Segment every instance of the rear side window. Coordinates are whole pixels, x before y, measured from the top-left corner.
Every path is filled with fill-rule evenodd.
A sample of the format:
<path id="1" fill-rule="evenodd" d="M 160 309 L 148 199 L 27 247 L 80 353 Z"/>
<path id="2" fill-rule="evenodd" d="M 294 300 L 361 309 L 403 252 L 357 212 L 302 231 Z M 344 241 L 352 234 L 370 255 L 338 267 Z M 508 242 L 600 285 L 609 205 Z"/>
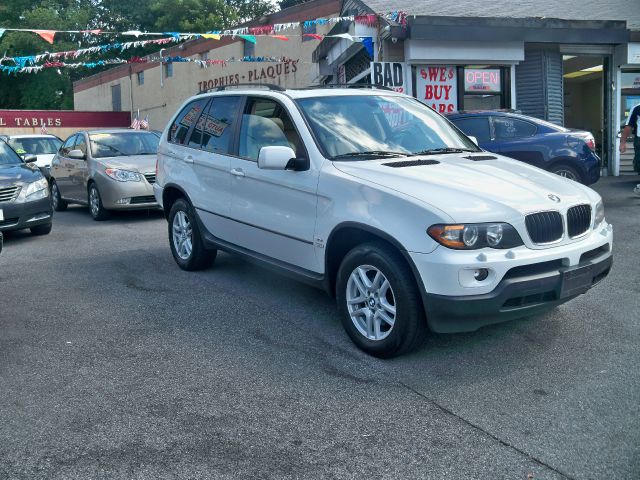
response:
<path id="1" fill-rule="evenodd" d="M 534 124 L 518 119 L 507 117 L 494 117 L 493 120 L 497 139 L 504 139 L 528 137 L 535 135 L 537 129 Z"/>
<path id="2" fill-rule="evenodd" d="M 203 149 L 209 152 L 224 154 L 231 154 L 231 143 L 235 124 L 235 120 L 240 103 L 241 97 L 224 96 L 222 97 L 213 98 L 206 112 L 203 114 L 198 122 L 202 124 L 203 138 Z"/>
<path id="3" fill-rule="evenodd" d="M 489 119 L 486 117 L 475 117 L 473 118 L 461 118 L 452 120 L 453 123 L 468 136 L 473 136 L 480 142 L 485 142 L 491 139 Z"/>
<path id="4" fill-rule="evenodd" d="M 187 135 L 192 127 L 198 119 L 209 99 L 207 98 L 203 98 L 191 102 L 184 107 L 171 126 L 168 136 L 169 142 L 177 144 L 184 145 L 187 143 Z"/>

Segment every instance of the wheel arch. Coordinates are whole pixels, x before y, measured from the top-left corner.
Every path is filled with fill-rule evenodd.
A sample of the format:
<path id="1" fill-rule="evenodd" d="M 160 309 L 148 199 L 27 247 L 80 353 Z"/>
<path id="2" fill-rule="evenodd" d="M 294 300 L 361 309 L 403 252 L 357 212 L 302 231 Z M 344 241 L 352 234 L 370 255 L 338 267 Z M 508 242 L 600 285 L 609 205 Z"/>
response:
<path id="1" fill-rule="evenodd" d="M 553 169 L 559 166 L 566 166 L 571 168 L 577 172 L 580 177 L 580 183 L 585 183 L 585 173 L 584 168 L 580 164 L 579 159 L 575 157 L 559 156 L 553 158 L 548 164 L 546 168 L 552 174 Z"/>
<path id="2" fill-rule="evenodd" d="M 372 226 L 356 222 L 343 222 L 335 227 L 330 234 L 326 243 L 325 252 L 325 287 L 331 296 L 335 297 L 335 292 L 337 272 L 344 257 L 351 249 L 360 244 L 371 241 L 382 241 L 388 244 L 397 250 L 401 255 L 413 273 L 414 280 L 418 286 L 424 304 L 425 294 L 425 290 L 421 278 L 415 265 L 407 251 L 399 241 L 391 235 L 383 231 Z"/>
<path id="3" fill-rule="evenodd" d="M 178 199 L 183 198 L 191 205 L 193 205 L 188 195 L 184 189 L 178 185 L 173 183 L 169 183 L 163 187 L 162 196 L 163 203 L 162 204 L 165 218 L 168 220 L 170 211 L 172 206 Z"/>

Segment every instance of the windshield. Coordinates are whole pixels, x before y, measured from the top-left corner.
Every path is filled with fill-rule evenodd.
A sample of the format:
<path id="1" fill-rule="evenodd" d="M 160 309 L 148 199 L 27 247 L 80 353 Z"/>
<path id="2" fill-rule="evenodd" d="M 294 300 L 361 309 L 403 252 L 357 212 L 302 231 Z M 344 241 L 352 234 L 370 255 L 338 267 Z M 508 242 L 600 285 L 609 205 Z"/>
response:
<path id="1" fill-rule="evenodd" d="M 5 142 L 0 140 L 0 165 L 6 165 L 21 164 L 22 160 Z"/>
<path id="2" fill-rule="evenodd" d="M 358 160 L 388 156 L 404 156 L 428 153 L 454 153 L 460 151 L 479 151 L 478 147 L 450 124 L 447 120 L 416 100 L 408 97 L 378 95 L 374 96 L 355 95 L 351 96 L 317 97 L 297 100 L 326 157 L 335 160 Z"/>
<path id="3" fill-rule="evenodd" d="M 46 154 L 56 154 L 63 142 L 60 139 L 51 137 L 35 137 L 33 138 L 10 138 L 7 143 L 19 154 L 31 154 L 35 155 Z"/>
<path id="4" fill-rule="evenodd" d="M 99 158 L 121 156 L 144 155 L 156 155 L 159 141 L 157 136 L 152 133 L 146 132 L 124 132 L 122 133 L 97 133 L 89 135 L 92 155 L 95 158 Z"/>

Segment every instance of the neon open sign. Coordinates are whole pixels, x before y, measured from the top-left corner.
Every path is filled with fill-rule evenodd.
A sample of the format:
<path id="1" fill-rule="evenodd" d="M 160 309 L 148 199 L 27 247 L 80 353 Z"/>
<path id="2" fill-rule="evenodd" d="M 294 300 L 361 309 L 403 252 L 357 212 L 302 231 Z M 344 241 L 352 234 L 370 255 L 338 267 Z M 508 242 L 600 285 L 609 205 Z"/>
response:
<path id="1" fill-rule="evenodd" d="M 501 92 L 500 69 L 465 69 L 464 73 L 465 81 L 465 92 L 491 93 L 497 93 Z"/>

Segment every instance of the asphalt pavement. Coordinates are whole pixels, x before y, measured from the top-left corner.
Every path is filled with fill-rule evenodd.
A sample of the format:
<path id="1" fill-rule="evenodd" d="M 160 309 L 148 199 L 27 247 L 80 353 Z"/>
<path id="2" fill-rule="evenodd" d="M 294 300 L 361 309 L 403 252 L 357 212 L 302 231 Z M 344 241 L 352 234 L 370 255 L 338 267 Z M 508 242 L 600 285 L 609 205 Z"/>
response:
<path id="1" fill-rule="evenodd" d="M 85 207 L 73 207 L 55 215 L 53 232 L 47 237 L 31 237 L 27 231 L 8 235 L 0 259 L 0 479 L 215 479 L 222 478 L 640 479 L 640 199 L 631 193 L 639 177 L 603 178 L 595 187 L 605 198 L 606 216 L 614 226 L 614 266 L 608 278 L 591 291 L 543 316 L 488 327 L 469 334 L 432 335 L 418 352 L 385 362 L 368 356 L 354 346 L 343 331 L 333 302 L 326 294 L 226 254 L 220 254 L 213 269 L 195 273 L 183 272 L 175 265 L 168 246 L 166 221 L 159 212 L 120 213 L 107 222 L 94 222 Z"/>

